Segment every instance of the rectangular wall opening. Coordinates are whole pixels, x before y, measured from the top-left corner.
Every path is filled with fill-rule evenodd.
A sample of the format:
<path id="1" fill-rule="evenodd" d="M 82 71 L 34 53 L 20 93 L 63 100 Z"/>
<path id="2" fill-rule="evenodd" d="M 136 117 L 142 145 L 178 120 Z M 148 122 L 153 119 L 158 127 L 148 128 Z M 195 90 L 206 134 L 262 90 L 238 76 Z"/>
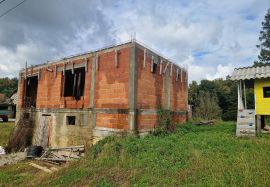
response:
<path id="1" fill-rule="evenodd" d="M 75 125 L 76 119 L 76 117 L 74 116 L 66 116 L 66 124 L 69 125 Z"/>
<path id="2" fill-rule="evenodd" d="M 24 100 L 25 107 L 29 108 L 32 107 L 36 107 L 37 92 L 38 84 L 38 77 L 36 76 L 32 76 L 34 77 L 29 77 L 27 78 L 25 84 L 26 82 L 25 89 L 26 87 L 25 98 L 25 102 Z"/>
<path id="3" fill-rule="evenodd" d="M 270 98 L 270 87 L 263 87 L 263 94 L 264 98 Z"/>
<path id="4" fill-rule="evenodd" d="M 80 100 L 80 97 L 84 95 L 85 79 L 85 69 L 84 67 L 82 68 L 78 68 L 74 69 L 74 73 L 72 73 L 72 70 L 67 70 L 65 71 L 64 84 L 64 97 L 73 97 L 77 100 Z"/>

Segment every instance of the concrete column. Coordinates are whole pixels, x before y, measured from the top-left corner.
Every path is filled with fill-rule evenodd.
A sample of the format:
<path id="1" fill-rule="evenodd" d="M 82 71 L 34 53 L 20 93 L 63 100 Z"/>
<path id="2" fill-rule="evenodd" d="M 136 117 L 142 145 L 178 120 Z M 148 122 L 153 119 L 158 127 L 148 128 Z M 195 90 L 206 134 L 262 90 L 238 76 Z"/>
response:
<path id="1" fill-rule="evenodd" d="M 170 72 L 169 68 L 167 68 L 165 74 L 165 109 L 170 110 L 170 83 L 171 79 Z"/>
<path id="2" fill-rule="evenodd" d="M 95 87 L 95 81 L 96 75 L 95 77 L 96 71 L 96 64 L 97 56 L 93 57 L 91 69 L 91 77 L 90 94 L 90 113 L 92 120 L 92 124 L 94 128 L 96 125 L 96 114 L 94 112 L 94 103 Z"/>
<path id="3" fill-rule="evenodd" d="M 128 120 L 129 126 L 129 130 L 130 132 L 134 132 L 136 129 L 136 123 L 137 113 L 136 109 L 137 101 L 137 50 L 135 42 L 132 44 L 135 44 L 130 47 L 130 53 L 129 72 L 129 97 L 128 103 L 129 107 L 129 122 Z"/>

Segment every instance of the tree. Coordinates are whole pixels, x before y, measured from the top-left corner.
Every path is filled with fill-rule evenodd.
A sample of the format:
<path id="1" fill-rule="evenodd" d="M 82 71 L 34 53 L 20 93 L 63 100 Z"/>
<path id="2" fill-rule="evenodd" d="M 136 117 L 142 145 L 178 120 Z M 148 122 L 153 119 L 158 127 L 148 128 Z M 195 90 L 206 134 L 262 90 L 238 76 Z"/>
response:
<path id="1" fill-rule="evenodd" d="M 195 116 L 206 120 L 215 119 L 216 119 L 220 118 L 221 110 L 218 104 L 218 102 L 217 98 L 215 94 L 211 94 L 208 92 L 200 92 L 199 97 L 199 104 L 195 111 Z"/>
<path id="2" fill-rule="evenodd" d="M 259 41 L 262 43 L 256 46 L 259 48 L 260 48 L 260 53 L 258 57 L 258 61 L 254 62 L 255 67 L 257 65 L 270 64 L 270 9 L 268 9 L 267 14 L 266 14 L 263 22 L 262 23 L 262 31 L 260 31 Z"/>
<path id="3" fill-rule="evenodd" d="M 0 78 L 0 93 L 5 94 L 6 97 L 10 97 L 14 90 L 16 90 L 18 86 L 18 79 L 16 78 L 12 78 L 12 79 L 5 77 L 7 78 Z"/>

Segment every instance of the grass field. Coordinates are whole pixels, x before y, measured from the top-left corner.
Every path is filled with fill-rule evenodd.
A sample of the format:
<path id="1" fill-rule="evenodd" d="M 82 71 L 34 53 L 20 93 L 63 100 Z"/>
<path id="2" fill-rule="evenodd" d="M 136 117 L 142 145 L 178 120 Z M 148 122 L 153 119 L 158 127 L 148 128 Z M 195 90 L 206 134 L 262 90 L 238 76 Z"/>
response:
<path id="1" fill-rule="evenodd" d="M 0 121 L 0 146 L 6 146 L 7 142 L 8 142 L 11 131 L 14 129 L 14 122 L 4 122 Z"/>
<path id="2" fill-rule="evenodd" d="M 130 137 L 115 137 L 107 138 L 97 144 L 88 152 L 86 157 L 77 162 L 70 163 L 68 166 L 58 172 L 51 174 L 46 174 L 28 165 L 28 161 L 13 165 L 0 168 L 0 185 L 21 186 L 126 186 L 269 186 L 270 182 L 270 135 L 265 135 L 255 138 L 235 138 L 235 124 L 232 122 L 220 122 L 212 126 L 197 127 L 191 124 L 186 124 L 178 127 L 175 133 L 168 135 L 158 135 L 160 136 L 149 135 L 144 138 Z"/>

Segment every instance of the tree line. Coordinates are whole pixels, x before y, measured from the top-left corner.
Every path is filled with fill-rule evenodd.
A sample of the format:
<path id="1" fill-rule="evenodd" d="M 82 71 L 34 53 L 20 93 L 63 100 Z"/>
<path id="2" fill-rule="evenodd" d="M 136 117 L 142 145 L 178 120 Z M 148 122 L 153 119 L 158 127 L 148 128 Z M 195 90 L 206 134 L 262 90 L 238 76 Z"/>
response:
<path id="1" fill-rule="evenodd" d="M 18 80 L 17 78 L 13 78 L 3 77 L 5 78 L 0 78 L 0 93 L 5 95 L 5 97 L 10 97 L 14 91 L 15 90 L 17 89 L 18 85 Z"/>
<path id="2" fill-rule="evenodd" d="M 230 80 L 228 76 L 225 80 L 223 79 L 207 80 L 203 80 L 199 83 L 192 81 L 189 85 L 189 91 L 188 89 L 189 97 L 189 104 L 192 106 L 194 117 L 210 120 L 211 119 L 215 119 L 219 118 L 225 121 L 236 120 L 237 116 L 237 105 L 238 101 L 237 92 L 237 82 Z M 254 109 L 254 92 L 253 88 L 246 88 L 247 105 L 249 109 Z"/>

